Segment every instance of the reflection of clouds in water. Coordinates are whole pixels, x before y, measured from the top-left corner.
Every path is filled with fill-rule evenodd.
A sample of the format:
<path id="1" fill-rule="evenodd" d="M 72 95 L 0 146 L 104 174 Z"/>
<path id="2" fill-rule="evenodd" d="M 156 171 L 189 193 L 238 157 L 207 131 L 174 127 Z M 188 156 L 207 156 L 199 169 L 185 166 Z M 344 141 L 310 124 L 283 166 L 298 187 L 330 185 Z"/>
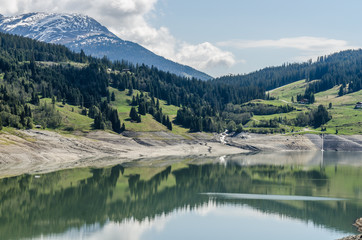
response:
<path id="1" fill-rule="evenodd" d="M 133 219 L 126 219 L 120 223 L 114 222 L 108 222 L 102 227 L 98 224 L 84 226 L 79 229 L 69 229 L 66 233 L 58 235 L 42 236 L 34 239 L 49 239 L 53 240 L 64 239 L 71 239 L 108 240 L 118 239 L 121 240 L 137 240 L 142 239 L 142 237 L 146 232 L 151 231 L 161 232 L 165 230 L 166 224 L 170 221 L 176 218 L 190 213 L 194 213 L 200 216 L 206 216 L 210 213 L 215 212 L 217 206 L 215 202 L 211 200 L 199 206 L 192 208 L 188 205 L 182 208 L 175 210 L 167 215 L 165 214 L 158 215 L 152 219 L 146 218 L 141 221 Z"/>
<path id="2" fill-rule="evenodd" d="M 200 216 L 205 217 L 212 215 L 222 217 L 220 216 L 229 217 L 247 217 L 261 219 L 266 219 L 272 217 L 272 218 L 282 220 L 287 218 L 282 215 L 276 214 L 267 213 L 263 212 L 251 207 L 244 205 L 242 207 L 238 206 L 232 206 L 224 204 L 218 204 L 214 201 L 211 198 L 208 202 L 198 207 L 191 212 L 193 212 Z"/>
<path id="3" fill-rule="evenodd" d="M 210 213 L 216 210 L 217 208 L 217 206 L 215 202 L 211 200 L 208 201 L 210 202 L 205 203 L 199 207 L 198 207 L 195 209 L 194 210 L 195 213 L 201 216 L 206 216 Z"/>
<path id="4" fill-rule="evenodd" d="M 153 230 L 160 232 L 164 230 L 166 223 L 175 216 L 167 216 L 163 214 L 158 216 L 154 219 L 150 220 L 148 218 L 141 221 L 136 220 L 132 218 L 131 219 L 127 219 L 119 223 L 115 222 L 108 222 L 102 227 L 98 224 L 84 226 L 79 229 L 72 229 L 63 234 L 58 235 L 44 236 L 32 239 L 49 239 L 53 240 L 68 239 L 76 239 L 99 240 L 99 239 L 106 240 L 111 240 L 115 239 L 120 240 L 137 240 L 141 239 L 143 234 L 148 231 Z"/>
<path id="5" fill-rule="evenodd" d="M 220 164 L 225 165 L 226 167 L 227 163 L 225 159 L 226 155 L 219 157 Z"/>
<path id="6" fill-rule="evenodd" d="M 52 236 L 42 236 L 36 239 L 81 239 L 102 240 L 125 239 L 130 240 L 153 239 L 169 239 L 170 234 L 176 234 L 181 239 L 189 237 L 188 233 L 192 232 L 194 239 L 201 239 L 204 237 L 211 239 L 220 239 L 218 234 L 231 233 L 248 239 L 265 237 L 265 232 L 259 231 L 262 227 L 269 234 L 272 240 L 279 236 L 281 239 L 288 239 L 280 236 L 281 234 L 288 236 L 292 233 L 309 236 L 323 236 L 317 239 L 326 239 L 322 237 L 333 235 L 333 239 L 344 236 L 336 232 L 331 232 L 327 229 L 320 228 L 311 222 L 307 222 L 280 214 L 261 211 L 246 205 L 241 205 L 217 204 L 212 198 L 208 201 L 195 207 L 187 206 L 175 210 L 168 214 L 164 214 L 158 215 L 152 219 L 147 218 L 141 221 L 133 219 L 127 219 L 119 223 L 113 222 L 108 222 L 101 226 L 97 224 L 82 227 L 78 229 L 74 228 L 63 234 Z"/>
<path id="7" fill-rule="evenodd" d="M 141 239 L 142 235 L 146 232 L 150 230 L 155 230 L 158 232 L 162 232 L 164 229 L 167 222 L 170 218 L 163 214 L 151 220 L 147 219 L 140 221 L 133 219 L 128 219 L 120 223 L 110 222 L 105 225 L 101 230 L 86 238 L 88 239 L 95 240 L 104 239 L 102 240 L 115 239 L 119 239 L 136 240 Z"/>

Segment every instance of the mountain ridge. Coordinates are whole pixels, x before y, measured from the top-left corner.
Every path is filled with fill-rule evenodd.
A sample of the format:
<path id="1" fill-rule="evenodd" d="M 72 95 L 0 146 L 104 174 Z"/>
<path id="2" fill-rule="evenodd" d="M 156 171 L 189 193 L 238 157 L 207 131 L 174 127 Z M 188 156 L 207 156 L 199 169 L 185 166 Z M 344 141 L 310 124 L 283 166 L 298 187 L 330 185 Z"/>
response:
<path id="1" fill-rule="evenodd" d="M 72 50 L 78 52 L 82 50 L 87 54 L 97 57 L 107 56 L 111 60 L 125 60 L 135 64 L 143 64 L 156 67 L 163 71 L 174 73 L 179 76 L 192 77 L 203 80 L 210 80 L 212 77 L 191 67 L 174 62 L 156 54 L 136 43 L 123 40 L 110 31 L 94 19 L 88 16 L 80 14 L 39 13 L 35 12 L 20 15 L 7 17 L 0 15 L 0 31 L 7 33 L 19 35 L 45 42 L 65 45 Z"/>

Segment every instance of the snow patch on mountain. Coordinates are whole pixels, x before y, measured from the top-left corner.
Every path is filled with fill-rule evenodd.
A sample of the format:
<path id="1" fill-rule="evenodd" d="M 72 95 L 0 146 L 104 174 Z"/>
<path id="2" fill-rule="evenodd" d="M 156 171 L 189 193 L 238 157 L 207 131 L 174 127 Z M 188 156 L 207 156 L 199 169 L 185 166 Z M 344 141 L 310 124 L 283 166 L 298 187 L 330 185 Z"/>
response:
<path id="1" fill-rule="evenodd" d="M 104 35 L 113 38 L 117 38 L 114 34 L 109 31 L 103 26 L 93 19 L 89 17 L 78 14 L 67 14 L 45 13 L 30 13 L 22 15 L 9 17 L 4 18 L 0 24 L 0 28 L 4 31 L 9 33 L 16 34 L 42 41 L 51 43 L 66 44 L 76 39 L 84 39 L 91 36 Z"/>

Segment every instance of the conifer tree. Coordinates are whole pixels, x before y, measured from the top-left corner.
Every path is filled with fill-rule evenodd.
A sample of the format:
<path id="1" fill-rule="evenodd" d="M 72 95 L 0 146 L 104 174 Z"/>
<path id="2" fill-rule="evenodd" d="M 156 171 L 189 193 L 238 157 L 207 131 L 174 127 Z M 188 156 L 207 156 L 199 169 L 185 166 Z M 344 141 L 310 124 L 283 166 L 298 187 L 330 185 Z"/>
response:
<path id="1" fill-rule="evenodd" d="M 97 129 L 105 129 L 105 125 L 103 121 L 102 114 L 99 112 L 98 112 L 94 119 L 94 128 Z"/>
<path id="2" fill-rule="evenodd" d="M 344 94 L 344 89 L 343 84 L 339 89 L 338 96 L 343 96 Z"/>
<path id="3" fill-rule="evenodd" d="M 160 107 L 160 104 L 159 99 L 157 99 L 156 107 L 157 111 Z"/>
<path id="4" fill-rule="evenodd" d="M 144 103 L 140 103 L 138 109 L 139 114 L 144 115 L 146 115 L 146 104 Z"/>
<path id="5" fill-rule="evenodd" d="M 125 125 L 126 124 L 122 123 L 121 132 L 125 131 L 126 129 Z"/>
<path id="6" fill-rule="evenodd" d="M 129 88 L 128 95 L 131 96 L 133 95 L 133 88 L 132 86 Z"/>
<path id="7" fill-rule="evenodd" d="M 166 126 L 171 132 L 172 130 L 172 124 L 169 118 L 169 116 L 167 116 L 166 122 Z"/>
<path id="8" fill-rule="evenodd" d="M 136 107 L 132 107 L 129 115 L 132 121 L 141 122 L 141 117 L 137 112 L 135 108 Z"/>

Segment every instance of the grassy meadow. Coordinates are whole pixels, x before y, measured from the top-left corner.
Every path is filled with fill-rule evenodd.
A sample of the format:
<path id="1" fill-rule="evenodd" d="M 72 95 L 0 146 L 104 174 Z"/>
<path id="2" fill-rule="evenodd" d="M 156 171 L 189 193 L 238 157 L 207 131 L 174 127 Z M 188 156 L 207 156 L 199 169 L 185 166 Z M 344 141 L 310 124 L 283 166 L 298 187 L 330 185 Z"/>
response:
<path id="1" fill-rule="evenodd" d="M 326 130 L 324 133 L 335 134 L 335 133 L 348 135 L 357 134 L 362 134 L 362 109 L 355 109 L 355 103 L 362 101 L 362 91 L 352 93 L 341 96 L 338 96 L 339 86 L 335 86 L 334 88 L 315 94 L 315 104 L 302 104 L 296 103 L 296 96 L 299 94 L 303 94 L 307 85 L 304 79 L 291 84 L 266 92 L 276 100 L 254 100 L 251 102 L 256 102 L 278 106 L 288 104 L 292 105 L 292 106 L 297 109 L 291 112 L 271 115 L 264 115 L 262 116 L 254 115 L 252 121 L 268 120 L 280 117 L 290 119 L 295 119 L 300 112 L 306 112 L 316 108 L 320 105 L 324 105 L 332 116 L 331 120 L 325 124 Z M 304 133 L 313 132 L 320 133 L 321 128 L 313 129 L 312 127 L 302 128 L 281 125 L 280 127 L 284 127 L 287 131 L 293 129 L 293 133 L 297 132 Z M 292 102 L 292 97 L 294 98 L 294 102 Z M 332 104 L 331 108 L 328 107 Z"/>
<path id="2" fill-rule="evenodd" d="M 188 132 L 188 130 L 175 124 L 174 123 L 172 131 L 168 130 L 165 126 L 155 120 L 152 115 L 148 114 L 141 116 L 142 120 L 141 123 L 132 122 L 129 116 L 130 111 L 132 107 L 130 104 L 133 97 L 128 95 L 128 90 L 120 91 L 110 87 L 109 90 L 112 94 L 113 91 L 115 95 L 115 101 L 111 101 L 110 103 L 112 107 L 118 110 L 119 116 L 122 123 L 125 123 L 126 129 L 130 131 L 145 132 L 167 131 L 175 134 L 182 135 Z M 93 124 L 94 120 L 88 116 L 82 115 L 82 107 L 67 104 L 63 104 L 57 101 L 54 105 L 56 112 L 60 115 L 62 120 L 60 125 L 57 129 L 61 131 L 78 131 L 87 132 L 93 129 Z M 163 113 L 169 116 L 171 121 L 173 121 L 177 115 L 178 107 L 172 105 L 168 105 L 165 101 L 159 99 L 160 106 L 163 110 Z M 49 98 L 40 99 L 40 106 L 46 104 L 52 107 L 52 100 Z M 141 93 L 134 89 L 133 96 Z M 35 122 L 35 125 L 41 125 L 41 122 Z M 34 112 L 35 106 L 31 106 Z"/>

